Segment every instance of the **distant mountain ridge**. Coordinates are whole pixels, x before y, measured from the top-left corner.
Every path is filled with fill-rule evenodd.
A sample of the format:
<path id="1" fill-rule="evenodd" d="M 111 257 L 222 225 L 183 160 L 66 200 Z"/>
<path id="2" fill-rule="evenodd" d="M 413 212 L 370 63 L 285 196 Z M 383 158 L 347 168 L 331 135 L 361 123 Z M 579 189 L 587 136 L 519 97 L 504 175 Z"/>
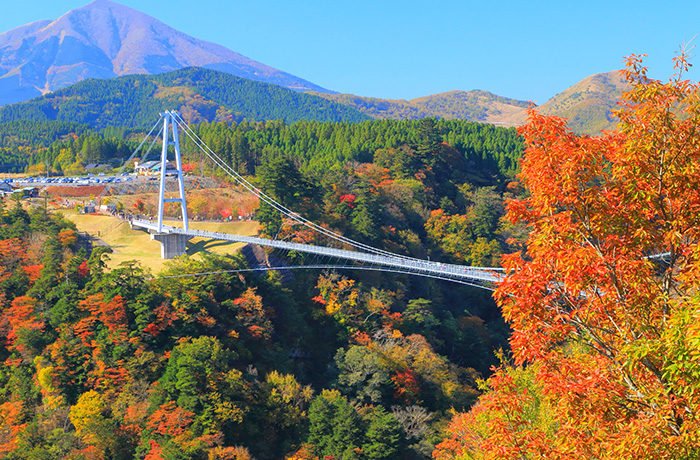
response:
<path id="1" fill-rule="evenodd" d="M 457 90 L 423 97 L 410 100 L 397 100 L 363 97 L 350 94 L 332 94 L 312 93 L 324 98 L 348 105 L 375 119 L 418 119 L 428 117 L 433 117 L 449 119 L 466 119 L 480 122 L 510 124 L 517 124 L 525 122 L 525 109 L 529 106 L 528 102 L 502 97 L 489 92 L 480 90 L 464 91 Z"/>
<path id="2" fill-rule="evenodd" d="M 26 102 L 0 107 L 0 121 L 29 120 L 55 120 L 86 123 L 98 129 L 110 126 L 142 127 L 158 117 L 158 112 L 168 109 L 180 110 L 189 122 L 215 121 L 268 120 L 282 119 L 289 124 L 301 120 L 356 122 L 368 119 L 418 119 L 428 117 L 460 119 L 506 126 L 517 126 L 526 122 L 529 103 L 501 97 L 485 91 L 455 91 L 428 96 L 408 101 L 361 97 L 349 94 L 299 93 L 277 86 L 240 78 L 223 72 L 199 68 L 189 68 L 158 75 L 137 75 L 102 80 L 90 79 Z M 570 130 L 582 134 L 598 135 L 601 130 L 614 129 L 617 121 L 612 113 L 622 92 L 628 87 L 616 71 L 589 76 L 536 109 L 541 113 L 568 118 Z"/>
<path id="3" fill-rule="evenodd" d="M 397 100 L 363 97 L 350 94 L 332 94 L 312 93 L 324 98 L 348 105 L 375 119 L 416 119 L 430 117 L 449 119 L 457 118 L 480 122 L 515 126 L 526 122 L 529 102 L 502 97 L 486 91 L 475 90 L 473 91 L 452 91 L 410 100 Z M 554 115 L 567 118 L 572 131 L 582 134 L 597 135 L 602 130 L 610 130 L 615 128 L 617 121 L 612 113 L 622 93 L 629 86 L 617 70 L 590 76 L 564 91 L 536 109 L 544 115 Z"/>
<path id="4" fill-rule="evenodd" d="M 616 127 L 617 121 L 612 112 L 616 107 L 623 92 L 629 88 L 628 83 L 622 77 L 618 71 L 596 74 L 588 77 L 558 94 L 538 108 L 539 112 L 545 115 L 556 115 L 568 119 L 568 127 L 574 132 L 594 135 L 603 130 L 611 130 Z"/>
<path id="5" fill-rule="evenodd" d="M 370 118 L 350 107 L 316 96 L 291 90 L 278 86 L 241 78 L 224 72 L 200 68 L 187 68 L 156 75 L 132 75 L 110 79 L 89 79 L 29 101 L 0 107 L 0 122 L 24 120 L 39 121 L 57 120 L 88 124 L 97 130 L 110 126 L 149 127 L 164 110 L 178 110 L 189 123 L 220 121 L 229 122 L 247 120 L 260 121 L 281 119 L 288 123 L 304 120 L 339 122 L 359 122 Z"/>
<path id="6" fill-rule="evenodd" d="M 278 85 L 300 91 L 329 92 L 324 88 L 241 55 L 222 46 L 188 36 L 145 14 L 109 0 L 96 0 L 86 6 L 72 10 L 54 21 L 44 20 L 25 25 L 0 34 L 0 105 L 23 101 L 70 85 L 88 78 L 110 78 L 133 74 L 156 74 L 187 67 L 195 66 L 214 69 L 245 78 Z"/>

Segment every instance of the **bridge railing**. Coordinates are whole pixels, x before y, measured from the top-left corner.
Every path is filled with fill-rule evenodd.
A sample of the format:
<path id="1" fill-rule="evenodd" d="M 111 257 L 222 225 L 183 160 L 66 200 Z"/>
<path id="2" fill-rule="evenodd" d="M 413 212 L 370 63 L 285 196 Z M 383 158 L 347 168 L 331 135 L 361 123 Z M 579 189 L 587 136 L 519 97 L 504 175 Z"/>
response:
<path id="1" fill-rule="evenodd" d="M 314 254 L 346 260 L 350 260 L 385 267 L 398 268 L 418 273 L 431 274 L 458 279 L 467 279 L 482 282 L 496 283 L 502 278 L 502 269 L 458 265 L 408 258 L 369 253 L 297 243 L 217 232 L 213 232 L 164 226 L 163 232 L 181 234 L 193 237 L 198 237 L 253 244 L 287 250 Z M 134 220 L 132 225 L 152 230 L 156 230 L 154 223 Z"/>

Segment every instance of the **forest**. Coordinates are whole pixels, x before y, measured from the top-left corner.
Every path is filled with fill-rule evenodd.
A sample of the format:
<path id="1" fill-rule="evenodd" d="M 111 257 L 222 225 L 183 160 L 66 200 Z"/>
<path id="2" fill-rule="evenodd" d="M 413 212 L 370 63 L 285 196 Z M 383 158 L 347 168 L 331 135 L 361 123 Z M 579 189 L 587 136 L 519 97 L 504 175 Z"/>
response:
<path id="1" fill-rule="evenodd" d="M 0 122 L 21 121 L 56 121 L 88 124 L 98 130 L 110 127 L 148 128 L 162 111 L 177 109 L 191 123 L 205 121 L 282 120 L 289 123 L 305 120 L 336 122 L 357 122 L 370 118 L 354 109 L 314 95 L 296 92 L 282 87 L 242 78 L 223 72 L 207 69 L 191 67 L 157 75 L 133 75 L 110 79 L 89 79 L 26 102 L 0 107 Z"/>
<path id="2" fill-rule="evenodd" d="M 281 120 L 262 122 L 205 122 L 193 126 L 198 135 L 228 163 L 241 173 L 253 175 L 265 159 L 282 155 L 292 157 L 305 172 L 320 171 L 344 165 L 349 162 L 372 163 L 376 154 L 386 156 L 385 162 L 392 161 L 394 171 L 404 167 L 403 177 L 409 174 L 411 165 L 401 147 L 418 145 L 422 142 L 444 143 L 456 150 L 452 155 L 458 154 L 464 161 L 458 165 L 461 182 L 467 179 L 480 185 L 502 183 L 515 175 L 523 145 L 514 129 L 507 129 L 461 120 L 445 120 L 425 119 L 433 121 L 403 121 L 385 120 L 365 121 L 358 123 L 300 121 L 290 125 Z M 142 129 L 117 126 L 96 130 L 85 124 L 50 121 L 15 121 L 0 123 L 0 165 L 24 164 L 29 166 L 49 164 L 53 174 L 84 173 L 81 169 L 85 164 L 111 161 L 120 166 L 133 152 L 147 133 Z M 197 148 L 190 143 L 185 148 L 195 156 L 194 160 L 202 160 Z M 159 152 L 154 150 L 151 157 L 141 159 L 155 158 Z M 432 138 L 425 140 L 418 138 L 426 135 Z M 430 128 L 420 127 L 429 122 Z"/>
<path id="3" fill-rule="evenodd" d="M 329 123 L 280 121 L 200 124 L 194 128 L 229 164 L 283 204 L 319 224 L 363 242 L 405 255 L 483 266 L 501 265 L 509 275 L 493 291 L 404 275 L 336 270 L 242 273 L 248 262 L 240 255 L 175 258 L 160 274 L 130 262 L 108 271 L 109 248 L 87 246 L 71 224 L 42 199 L 26 209 L 19 200 L 5 202 L 0 217 L 0 299 L 2 336 L 0 386 L 0 452 L 5 458 L 292 459 L 692 459 L 700 457 L 700 329 L 696 323 L 700 313 L 700 218 L 700 101 L 698 84 L 686 81 L 687 55 L 676 57 L 676 75 L 667 83 L 648 78 L 640 56 L 630 56 L 624 75 L 631 86 L 617 110 L 618 129 L 596 137 L 573 134 L 564 119 L 530 112 L 528 124 L 517 131 L 456 121 L 434 120 Z M 86 142 L 110 153 L 131 141 L 115 130 L 109 140 L 92 130 L 33 148 L 36 161 L 79 162 Z M 263 233 L 273 237 L 313 243 L 323 242 L 263 205 L 256 211 Z M 205 172 L 212 167 L 188 145 L 188 161 Z M 276 254 L 287 263 L 308 263 L 302 255 Z"/>
<path id="4" fill-rule="evenodd" d="M 355 458 L 359 459 L 430 458 L 454 411 L 468 410 L 479 395 L 477 384 L 498 362 L 493 350 L 507 347 L 508 330 L 488 290 L 405 275 L 340 271 L 246 274 L 232 272 L 248 266 L 242 255 L 178 258 L 159 275 L 133 262 L 108 271 L 109 248 L 86 246 L 73 225 L 42 200 L 26 210 L 20 201 L 6 200 L 0 224 L 3 345 L 0 358 L 5 364 L 0 377 L 0 450 L 5 458 L 241 458 Z M 512 182 L 524 144 L 514 130 L 458 121 L 427 119 L 412 122 L 368 121 L 359 123 L 283 122 L 203 123 L 192 128 L 231 165 L 280 202 L 320 224 L 368 244 L 409 255 L 465 264 L 493 266 L 524 230 L 503 220 L 505 199 L 523 193 Z M 48 162 L 56 174 L 77 169 L 86 162 L 125 157 L 134 144 L 136 130 L 111 128 L 100 133 L 80 125 L 32 124 L 3 124 L 8 149 L 22 143 L 38 166 Z M 262 205 L 257 214 L 264 234 L 299 241 L 323 243 Z M 210 165 L 185 141 L 186 161 L 209 173 Z M 299 254 L 277 254 L 292 264 L 309 263 Z M 47 141 L 46 125 L 51 127 L 55 140 Z M 181 275 L 228 271 L 212 275 L 185 277 Z"/>

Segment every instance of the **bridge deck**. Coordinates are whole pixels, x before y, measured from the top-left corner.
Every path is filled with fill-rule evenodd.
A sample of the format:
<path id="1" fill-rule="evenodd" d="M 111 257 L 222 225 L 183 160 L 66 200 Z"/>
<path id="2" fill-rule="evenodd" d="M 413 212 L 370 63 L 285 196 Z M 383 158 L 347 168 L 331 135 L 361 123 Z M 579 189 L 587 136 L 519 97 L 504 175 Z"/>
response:
<path id="1" fill-rule="evenodd" d="M 381 267 L 389 267 L 417 273 L 421 273 L 462 280 L 467 280 L 485 283 L 497 283 L 502 276 L 498 269 L 449 264 L 403 257 L 362 252 L 304 244 L 231 234 L 179 228 L 168 226 L 162 226 L 163 233 L 170 234 L 180 234 L 192 237 L 198 237 L 228 241 L 246 243 L 292 251 L 296 251 L 358 262 Z M 132 226 L 141 228 L 154 232 L 158 231 L 157 223 L 138 220 L 131 220 Z"/>

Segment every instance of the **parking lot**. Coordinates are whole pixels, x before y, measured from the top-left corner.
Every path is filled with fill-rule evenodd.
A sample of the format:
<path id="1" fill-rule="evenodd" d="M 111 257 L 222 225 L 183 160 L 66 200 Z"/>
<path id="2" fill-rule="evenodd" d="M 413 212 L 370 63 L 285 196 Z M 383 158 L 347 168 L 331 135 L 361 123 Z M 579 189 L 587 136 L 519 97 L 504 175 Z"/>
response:
<path id="1" fill-rule="evenodd" d="M 35 186 L 36 187 L 54 185 L 75 186 L 104 184 L 112 184 L 135 181 L 142 182 L 150 179 L 150 177 L 142 176 L 137 176 L 132 173 L 123 173 L 119 175 L 109 175 L 101 173 L 97 175 L 88 174 L 87 176 L 77 177 L 43 177 L 43 176 L 12 179 L 5 179 L 1 182 L 9 183 L 15 187 Z"/>

